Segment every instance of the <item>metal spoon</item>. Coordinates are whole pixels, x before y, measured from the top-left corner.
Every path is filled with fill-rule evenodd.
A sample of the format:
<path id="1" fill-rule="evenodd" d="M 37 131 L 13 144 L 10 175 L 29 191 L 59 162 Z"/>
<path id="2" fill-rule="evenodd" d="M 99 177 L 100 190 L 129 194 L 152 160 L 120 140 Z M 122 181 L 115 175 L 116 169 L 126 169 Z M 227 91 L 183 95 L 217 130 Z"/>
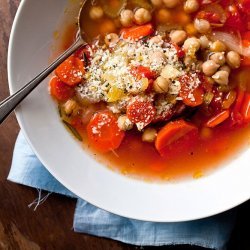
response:
<path id="1" fill-rule="evenodd" d="M 62 54 L 52 63 L 38 75 L 32 80 L 25 85 L 19 90 L 18 91 L 1 102 L 0 103 L 0 125 L 7 117 L 32 91 L 51 73 L 65 60 L 71 55 L 78 49 L 87 44 L 85 37 L 84 39 L 85 34 L 83 30 L 81 24 L 81 20 L 83 14 L 84 16 L 84 6 L 87 0 L 83 1 L 82 6 L 79 12 L 78 19 L 78 31 L 77 33 L 75 42 Z"/>

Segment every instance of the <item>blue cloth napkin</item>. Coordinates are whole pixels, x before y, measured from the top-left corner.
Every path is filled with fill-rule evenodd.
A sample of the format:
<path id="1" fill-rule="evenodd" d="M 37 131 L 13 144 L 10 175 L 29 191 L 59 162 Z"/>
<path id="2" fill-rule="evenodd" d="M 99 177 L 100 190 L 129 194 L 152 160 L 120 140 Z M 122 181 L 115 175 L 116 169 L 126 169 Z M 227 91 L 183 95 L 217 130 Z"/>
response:
<path id="1" fill-rule="evenodd" d="M 10 181 L 53 193 L 61 194 L 73 198 L 77 199 L 73 225 L 76 232 L 85 233 L 97 236 L 109 238 L 126 243 L 143 246 L 177 245 L 186 244 L 200 246 L 218 250 L 226 249 L 226 245 L 230 237 L 235 221 L 236 210 L 231 210 L 225 213 L 212 217 L 196 221 L 177 223 L 156 223 L 134 220 L 118 216 L 105 211 L 96 207 L 77 197 L 56 180 L 46 169 L 37 158 L 28 144 L 22 133 L 20 133 L 15 146 L 12 164 L 8 179 Z"/>

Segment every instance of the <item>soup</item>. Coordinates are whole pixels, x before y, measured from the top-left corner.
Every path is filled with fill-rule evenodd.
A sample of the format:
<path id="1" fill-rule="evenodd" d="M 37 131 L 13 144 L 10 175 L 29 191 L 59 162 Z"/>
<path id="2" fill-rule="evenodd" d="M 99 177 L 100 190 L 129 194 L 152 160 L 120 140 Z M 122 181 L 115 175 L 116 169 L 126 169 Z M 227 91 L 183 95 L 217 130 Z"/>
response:
<path id="1" fill-rule="evenodd" d="M 95 157 L 109 167 L 126 175 L 147 180 L 170 180 L 190 176 L 198 178 L 236 155 L 240 150 L 248 145 L 250 134 L 249 128 L 250 116 L 250 85 L 248 81 L 250 62 L 250 1 L 214 1 L 190 0 L 185 1 L 177 0 L 132 0 L 126 1 L 118 0 L 87 2 L 86 14 L 81 22 L 88 37 L 92 39 L 88 45 L 78 50 L 57 68 L 50 82 L 50 94 L 58 102 L 60 118 L 65 125 Z M 75 31 L 71 30 L 70 37 L 74 36 Z"/>

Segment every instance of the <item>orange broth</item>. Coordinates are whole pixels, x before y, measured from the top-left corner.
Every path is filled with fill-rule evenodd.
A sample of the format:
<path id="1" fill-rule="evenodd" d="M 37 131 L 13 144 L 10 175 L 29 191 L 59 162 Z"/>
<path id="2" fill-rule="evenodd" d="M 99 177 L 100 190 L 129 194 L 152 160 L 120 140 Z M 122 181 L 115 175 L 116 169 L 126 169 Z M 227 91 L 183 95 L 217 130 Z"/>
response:
<path id="1" fill-rule="evenodd" d="M 159 181 L 164 180 L 177 180 L 186 177 L 199 178 L 238 156 L 242 150 L 249 146 L 250 140 L 250 127 L 230 129 L 225 123 L 212 129 L 199 129 L 199 137 L 198 141 L 194 147 L 186 152 L 171 156 L 167 159 L 162 158 L 157 151 L 153 144 L 141 141 L 141 134 L 135 130 L 127 131 L 124 140 L 118 149 L 104 154 L 95 151 L 88 143 L 86 131 L 80 132 L 83 139 L 83 147 L 91 153 L 95 159 L 101 162 L 113 170 L 128 176 L 150 181 L 155 180 Z M 247 79 L 250 68 L 245 67 L 233 72 L 230 81 L 237 82 L 246 86 L 249 92 L 250 86 Z M 100 27 L 86 15 L 84 21 L 86 24 L 86 32 L 91 38 L 103 33 Z M 62 41 L 63 48 L 68 47 L 71 43 L 76 31 L 76 25 L 66 28 Z M 173 24 L 189 25 L 190 17 L 181 10 L 178 10 L 173 20 Z M 107 22 L 107 26 L 109 25 L 109 18 L 104 18 L 99 21 L 99 23 Z M 107 29 L 111 32 L 117 31 L 117 27 L 107 27 Z"/>

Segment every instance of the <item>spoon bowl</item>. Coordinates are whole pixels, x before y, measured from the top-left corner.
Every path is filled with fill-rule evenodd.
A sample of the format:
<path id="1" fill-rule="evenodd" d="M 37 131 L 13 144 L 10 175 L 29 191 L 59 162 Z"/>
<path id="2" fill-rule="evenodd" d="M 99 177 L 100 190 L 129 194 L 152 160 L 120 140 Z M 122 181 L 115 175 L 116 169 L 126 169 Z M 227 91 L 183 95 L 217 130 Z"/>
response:
<path id="1" fill-rule="evenodd" d="M 87 41 L 86 34 L 82 28 L 81 21 L 83 15 L 85 10 L 84 7 L 87 0 L 84 0 L 80 9 L 78 16 L 78 31 L 77 33 L 75 42 L 63 53 L 45 69 L 33 79 L 12 95 L 8 97 L 0 103 L 0 124 L 4 121 L 13 110 L 32 92 L 48 75 L 54 71 L 57 67 L 77 50 L 87 44 L 86 39 Z"/>

